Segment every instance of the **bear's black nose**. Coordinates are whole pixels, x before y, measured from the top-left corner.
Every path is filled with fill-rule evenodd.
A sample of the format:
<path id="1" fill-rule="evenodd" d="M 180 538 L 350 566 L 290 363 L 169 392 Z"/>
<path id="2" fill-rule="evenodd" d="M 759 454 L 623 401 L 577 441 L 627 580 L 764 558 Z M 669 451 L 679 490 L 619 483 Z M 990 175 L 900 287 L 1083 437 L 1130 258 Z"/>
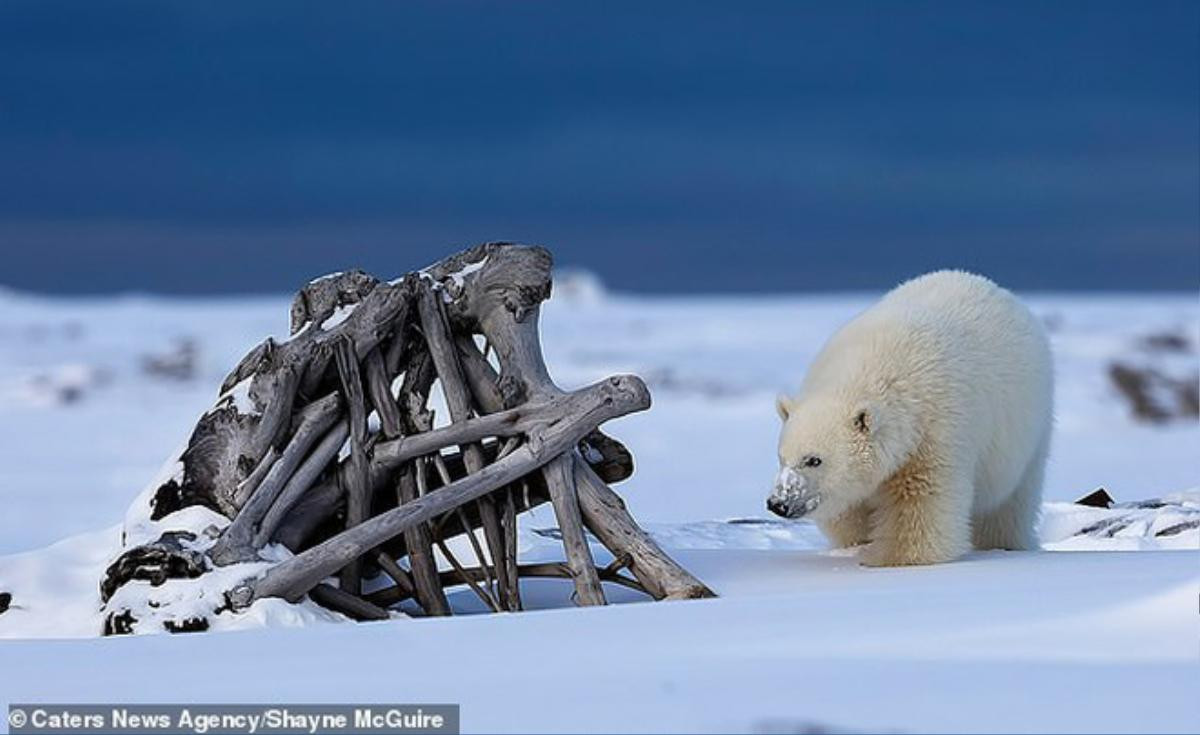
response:
<path id="1" fill-rule="evenodd" d="M 785 503 L 773 497 L 769 497 L 766 504 L 769 511 L 781 517 L 787 517 Z"/>

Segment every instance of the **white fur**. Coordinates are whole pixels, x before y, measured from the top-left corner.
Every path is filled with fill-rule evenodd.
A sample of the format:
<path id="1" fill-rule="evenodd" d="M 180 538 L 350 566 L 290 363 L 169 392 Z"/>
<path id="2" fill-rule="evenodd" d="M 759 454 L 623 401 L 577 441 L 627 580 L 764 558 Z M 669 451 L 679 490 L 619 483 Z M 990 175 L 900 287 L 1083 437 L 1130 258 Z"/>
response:
<path id="1" fill-rule="evenodd" d="M 769 506 L 784 515 L 813 517 L 837 547 L 869 542 L 861 558 L 869 565 L 925 564 L 952 560 L 975 547 L 1017 549 L 1036 548 L 1035 528 L 1052 421 L 1053 381 L 1049 344 L 1039 320 L 1010 293 L 982 277 L 958 271 L 938 271 L 904 283 L 836 333 L 815 360 L 796 399 L 780 397 L 779 410 L 784 420 L 779 447 L 781 474 Z"/>

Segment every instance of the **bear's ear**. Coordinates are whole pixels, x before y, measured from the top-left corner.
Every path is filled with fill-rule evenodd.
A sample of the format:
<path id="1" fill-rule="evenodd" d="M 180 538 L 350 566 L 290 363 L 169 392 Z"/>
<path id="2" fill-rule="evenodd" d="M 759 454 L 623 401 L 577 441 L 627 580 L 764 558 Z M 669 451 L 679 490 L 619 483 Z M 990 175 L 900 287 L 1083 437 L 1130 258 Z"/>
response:
<path id="1" fill-rule="evenodd" d="M 786 422 L 792 410 L 793 405 L 791 399 L 787 396 L 783 394 L 779 394 L 776 399 L 776 406 L 777 412 L 781 420 Z"/>
<path id="2" fill-rule="evenodd" d="M 876 418 L 873 410 L 870 406 L 862 405 L 855 412 L 853 418 L 853 425 L 855 430 L 859 433 L 865 435 L 870 435 L 876 423 Z"/>

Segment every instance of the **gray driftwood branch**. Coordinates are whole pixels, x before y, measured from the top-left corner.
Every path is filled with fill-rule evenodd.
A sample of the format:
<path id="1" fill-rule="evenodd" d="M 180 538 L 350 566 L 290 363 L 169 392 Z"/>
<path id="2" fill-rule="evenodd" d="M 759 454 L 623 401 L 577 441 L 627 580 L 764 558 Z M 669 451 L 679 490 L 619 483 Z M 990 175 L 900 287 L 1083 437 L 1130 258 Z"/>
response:
<path id="1" fill-rule="evenodd" d="M 109 568 L 103 586 L 112 628 L 130 629 L 131 610 L 115 608 L 119 589 L 131 582 L 186 577 L 201 582 L 208 570 L 231 564 L 283 559 L 225 591 L 226 606 L 236 610 L 270 596 L 294 601 L 306 597 L 357 619 L 382 619 L 390 605 L 411 599 L 428 615 L 450 614 L 445 588 L 467 584 L 495 610 L 519 610 L 521 576 L 555 576 L 571 579 L 578 604 L 605 604 L 602 582 L 628 585 L 658 599 L 707 597 L 713 593 L 663 552 L 635 522 L 608 484 L 627 478 L 634 468 L 629 450 L 599 430 L 603 422 L 650 407 L 650 394 L 637 376 L 619 376 L 568 392 L 552 383 L 542 356 L 537 317 L 551 287 L 549 253 L 540 248 L 491 242 L 456 254 L 420 272 L 388 283 L 356 270 L 316 280 L 297 293 L 291 312 L 291 336 L 283 341 L 267 340 L 251 351 L 226 379 L 215 407 L 200 419 L 179 461 L 181 470 L 147 497 L 146 521 L 169 525 L 185 508 L 202 505 L 230 520 L 207 547 L 199 541 L 209 529 L 176 528 L 155 541 L 131 544 Z M 550 502 L 562 533 L 565 560 L 558 565 L 521 565 L 517 557 L 517 515 L 536 505 Z M 478 564 L 469 568 L 442 553 L 450 568 L 439 569 L 435 548 L 467 533 Z M 613 566 L 597 568 L 585 529 L 615 557 Z M 364 596 L 362 579 L 382 573 L 392 585 Z M 437 387 L 449 413 L 439 424 L 430 404 Z M 293 554 L 282 558 L 270 545 L 283 543 Z"/>

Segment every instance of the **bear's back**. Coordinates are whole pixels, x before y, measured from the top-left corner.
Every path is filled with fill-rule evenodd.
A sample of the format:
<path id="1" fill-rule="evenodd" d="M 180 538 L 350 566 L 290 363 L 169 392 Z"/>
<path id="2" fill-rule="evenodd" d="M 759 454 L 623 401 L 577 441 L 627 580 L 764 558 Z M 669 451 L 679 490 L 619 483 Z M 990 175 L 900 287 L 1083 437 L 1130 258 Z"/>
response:
<path id="1" fill-rule="evenodd" d="M 910 279 L 891 290 L 873 309 L 885 312 L 893 312 L 918 321 L 954 319 L 970 321 L 985 316 L 989 312 L 1010 310 L 1014 307 L 1024 309 L 1010 293 L 985 277 L 959 270 L 940 270 Z"/>
<path id="2" fill-rule="evenodd" d="M 933 332 L 961 346 L 974 345 L 986 353 L 1009 349 L 1028 350 L 1046 342 L 1043 328 L 1034 315 L 1014 295 L 983 276 L 956 270 L 942 270 L 914 278 L 895 288 L 864 316 L 874 311 L 880 321 L 904 324 L 907 329 Z"/>
<path id="3" fill-rule="evenodd" d="M 1003 394 L 1012 383 L 1044 382 L 1030 374 L 1049 375 L 1049 345 L 1039 321 L 1014 295 L 984 277 L 962 271 L 944 270 L 922 275 L 898 286 L 832 336 L 810 369 L 805 388 L 817 390 L 834 385 L 854 391 L 853 385 L 869 389 L 863 382 L 879 385 L 907 385 L 919 390 L 943 388 L 946 382 L 970 385 L 970 392 L 986 393 L 996 387 Z M 1044 395 L 1050 386 L 1042 384 L 1036 392 Z"/>

